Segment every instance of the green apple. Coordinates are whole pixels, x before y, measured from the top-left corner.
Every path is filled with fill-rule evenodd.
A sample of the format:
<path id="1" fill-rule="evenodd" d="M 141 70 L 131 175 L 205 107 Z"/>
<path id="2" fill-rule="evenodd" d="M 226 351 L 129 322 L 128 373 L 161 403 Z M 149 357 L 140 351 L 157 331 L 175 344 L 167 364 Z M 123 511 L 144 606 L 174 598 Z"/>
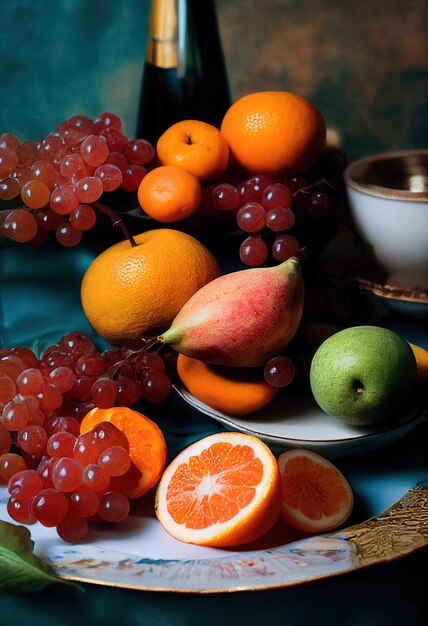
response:
<path id="1" fill-rule="evenodd" d="M 324 341 L 315 352 L 310 369 L 310 384 L 315 400 L 326 413 L 353 425 L 366 425 L 378 423 L 388 418 L 398 409 L 400 404 L 416 382 L 416 361 L 412 350 L 408 343 L 395 332 L 378 326 L 356 326 L 339 331 Z"/>

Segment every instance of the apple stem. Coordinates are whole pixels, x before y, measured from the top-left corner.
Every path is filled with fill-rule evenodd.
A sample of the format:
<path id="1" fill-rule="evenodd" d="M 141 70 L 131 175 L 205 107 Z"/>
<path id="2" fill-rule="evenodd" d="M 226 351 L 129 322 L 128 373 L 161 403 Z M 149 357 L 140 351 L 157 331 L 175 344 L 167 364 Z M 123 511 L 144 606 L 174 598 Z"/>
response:
<path id="1" fill-rule="evenodd" d="M 94 202 L 92 206 L 97 210 L 102 213 L 108 216 L 112 222 L 113 226 L 114 227 L 118 228 L 129 242 L 132 247 L 136 247 L 138 245 L 133 237 L 129 231 L 126 225 L 122 219 L 114 210 L 107 206 L 103 204 L 98 202 Z"/>

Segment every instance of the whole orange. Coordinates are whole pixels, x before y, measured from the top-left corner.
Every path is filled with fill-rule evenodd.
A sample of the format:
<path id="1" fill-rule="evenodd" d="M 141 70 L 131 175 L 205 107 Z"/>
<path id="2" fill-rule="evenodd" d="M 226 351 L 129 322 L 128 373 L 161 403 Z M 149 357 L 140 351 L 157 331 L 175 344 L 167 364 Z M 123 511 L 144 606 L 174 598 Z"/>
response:
<path id="1" fill-rule="evenodd" d="M 272 175 L 304 172 L 312 166 L 325 148 L 326 130 L 324 118 L 318 110 L 306 99 L 296 94 L 279 91 L 267 91 L 249 94 L 235 101 L 226 112 L 221 125 L 221 132 L 228 144 L 232 155 L 242 167 L 252 173 L 259 174 L 263 173 Z"/>
<path id="2" fill-rule="evenodd" d="M 159 161 L 165 165 L 174 165 L 185 169 L 193 174 L 201 181 L 214 180 L 223 174 L 229 162 L 229 149 L 226 140 L 215 126 L 198 120 L 185 120 L 174 124 L 165 131 L 158 140 L 156 148 Z"/>
<path id="3" fill-rule="evenodd" d="M 166 165 L 152 169 L 142 180 L 138 189 L 138 199 L 141 207 L 151 217 L 161 222 L 168 223 L 178 221 L 187 217 L 195 211 L 201 202 L 202 194 L 200 183 L 196 177 L 188 171 L 179 167 Z"/>
<path id="4" fill-rule="evenodd" d="M 177 230 L 164 228 L 148 231 L 134 237 L 137 245 L 133 247 L 127 240 L 113 245 L 104 251 L 92 261 L 83 278 L 81 286 L 81 303 L 88 320 L 98 334 L 114 345 L 139 346 L 143 338 L 154 337 L 161 331 L 165 331 L 184 304 L 199 288 L 220 275 L 220 268 L 215 258 L 205 246 L 192 236 Z"/>

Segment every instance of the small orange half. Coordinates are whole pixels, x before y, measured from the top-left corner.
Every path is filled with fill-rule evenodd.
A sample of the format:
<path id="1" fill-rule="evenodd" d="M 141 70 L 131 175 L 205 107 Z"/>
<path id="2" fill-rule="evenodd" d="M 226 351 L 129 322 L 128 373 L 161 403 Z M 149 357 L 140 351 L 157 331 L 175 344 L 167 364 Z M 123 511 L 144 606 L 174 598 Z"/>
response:
<path id="1" fill-rule="evenodd" d="M 270 449 L 257 437 L 236 432 L 227 432 L 211 435 L 193 443 L 179 454 L 166 469 L 158 485 L 156 497 L 156 514 L 164 529 L 175 538 L 184 542 L 200 545 L 221 547 L 241 545 L 259 538 L 271 528 L 279 517 L 280 499 L 280 481 L 277 461 Z"/>
<path id="2" fill-rule="evenodd" d="M 346 478 L 331 462 L 314 452 L 302 449 L 295 449 L 283 453 L 279 456 L 278 461 L 282 486 L 282 500 L 281 517 L 288 524 L 294 528 L 309 533 L 325 532 L 338 527 L 347 520 L 353 509 L 353 492 Z"/>
<path id="3" fill-rule="evenodd" d="M 132 463 L 130 470 L 122 476 L 111 479 L 111 487 L 123 491 L 131 499 L 139 497 L 148 491 L 158 482 L 166 464 L 167 446 L 163 433 L 159 426 L 149 418 L 141 413 L 126 407 L 114 407 L 107 409 L 94 408 L 82 419 L 80 432 L 84 433 L 91 430 L 100 422 L 107 421 L 113 424 L 127 436 L 129 443 L 129 453 Z"/>

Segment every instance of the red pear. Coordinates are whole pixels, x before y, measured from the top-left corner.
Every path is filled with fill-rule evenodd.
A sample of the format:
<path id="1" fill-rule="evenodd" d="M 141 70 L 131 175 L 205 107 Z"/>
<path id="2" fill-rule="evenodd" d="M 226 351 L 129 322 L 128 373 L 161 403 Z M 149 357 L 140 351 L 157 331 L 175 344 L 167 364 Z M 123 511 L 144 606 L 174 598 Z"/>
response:
<path id="1" fill-rule="evenodd" d="M 161 342 L 170 344 L 178 352 L 211 364 L 247 367 L 262 366 L 270 358 L 281 353 L 291 340 L 296 332 L 300 323 L 304 301 L 304 283 L 298 259 L 293 257 L 276 266 L 267 268 L 251 268 L 223 275 L 206 284 L 193 295 L 180 310 L 167 331 L 158 337 Z"/>

